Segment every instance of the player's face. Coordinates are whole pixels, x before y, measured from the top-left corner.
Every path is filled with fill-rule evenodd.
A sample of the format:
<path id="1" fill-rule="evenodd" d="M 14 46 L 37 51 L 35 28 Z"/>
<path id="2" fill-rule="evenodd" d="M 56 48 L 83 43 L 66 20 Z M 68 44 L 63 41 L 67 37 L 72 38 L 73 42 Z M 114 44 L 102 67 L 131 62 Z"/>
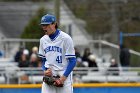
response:
<path id="1" fill-rule="evenodd" d="M 42 28 L 46 35 L 50 35 L 54 33 L 56 29 L 55 28 L 55 24 L 49 24 L 47 25 L 41 25 Z"/>

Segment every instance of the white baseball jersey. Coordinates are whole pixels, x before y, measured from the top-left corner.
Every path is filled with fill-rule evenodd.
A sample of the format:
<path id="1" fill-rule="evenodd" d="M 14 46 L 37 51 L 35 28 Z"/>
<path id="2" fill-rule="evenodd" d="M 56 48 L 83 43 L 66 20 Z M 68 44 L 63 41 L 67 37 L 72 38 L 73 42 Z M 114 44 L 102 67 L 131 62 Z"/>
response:
<path id="1" fill-rule="evenodd" d="M 52 41 L 48 35 L 44 35 L 40 40 L 39 53 L 40 57 L 46 58 L 45 66 L 46 68 L 50 68 L 52 69 L 52 73 L 53 75 L 60 74 L 58 75 L 62 76 L 66 69 L 68 64 L 67 58 L 70 57 L 75 57 L 75 54 L 73 42 L 70 36 L 67 34 L 61 31 L 60 30 L 53 40 Z M 53 86 L 50 86 L 43 82 L 42 87 L 42 92 L 40 93 L 73 93 L 72 78 L 72 72 L 71 72 L 64 83 L 64 86 L 62 88 L 58 88 Z"/>
<path id="2" fill-rule="evenodd" d="M 70 36 L 67 34 L 61 31 L 59 31 L 59 32 L 52 41 L 48 35 L 44 35 L 40 40 L 39 53 L 40 57 L 44 57 L 46 58 L 45 67 L 48 68 L 53 68 L 55 70 L 65 70 L 67 66 L 68 63 L 67 60 L 68 57 L 75 57 L 75 52 L 73 42 Z"/>

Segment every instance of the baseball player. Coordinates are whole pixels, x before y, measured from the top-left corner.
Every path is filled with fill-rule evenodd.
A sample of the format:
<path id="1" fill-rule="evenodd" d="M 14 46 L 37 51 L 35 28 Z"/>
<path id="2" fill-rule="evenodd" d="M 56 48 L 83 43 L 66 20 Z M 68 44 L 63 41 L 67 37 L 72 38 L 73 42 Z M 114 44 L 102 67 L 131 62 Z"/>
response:
<path id="1" fill-rule="evenodd" d="M 39 53 L 39 55 L 42 59 L 42 67 L 44 71 L 44 75 L 42 87 L 42 93 L 73 93 L 72 78 L 72 71 L 76 64 L 76 60 L 74 48 L 73 42 L 71 37 L 67 34 L 58 29 L 57 22 L 56 24 L 56 19 L 54 15 L 46 14 L 41 19 L 41 26 L 45 34 L 40 40 Z M 45 76 L 47 76 L 47 80 L 45 77 Z M 54 79 L 56 77 L 57 75 L 57 79 Z M 52 80 L 50 78 L 53 78 Z M 48 80 L 48 76 L 49 78 Z"/>

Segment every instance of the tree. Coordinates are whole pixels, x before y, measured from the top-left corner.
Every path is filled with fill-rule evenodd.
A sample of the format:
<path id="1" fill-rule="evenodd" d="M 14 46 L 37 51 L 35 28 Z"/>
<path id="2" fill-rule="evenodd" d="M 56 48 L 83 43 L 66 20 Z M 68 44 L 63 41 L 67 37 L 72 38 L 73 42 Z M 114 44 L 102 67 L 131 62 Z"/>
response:
<path id="1" fill-rule="evenodd" d="M 44 33 L 41 29 L 40 24 L 39 26 L 41 18 L 45 13 L 46 15 L 46 11 L 44 7 L 40 7 L 37 12 L 35 16 L 31 19 L 25 28 L 23 33 L 21 34 L 21 38 L 26 39 L 37 39 L 41 38 L 44 34 Z M 35 45 L 36 46 L 40 44 L 37 43 L 26 43 L 26 48 L 30 49 Z"/>
<path id="2" fill-rule="evenodd" d="M 44 32 L 43 34 L 43 31 L 41 31 L 41 28 L 39 24 L 40 24 L 40 20 L 42 16 L 46 13 L 45 10 L 45 8 L 41 7 L 37 12 L 37 13 L 29 22 L 25 28 L 23 34 L 22 32 L 21 38 L 35 39 L 37 39 L 43 36 Z"/>

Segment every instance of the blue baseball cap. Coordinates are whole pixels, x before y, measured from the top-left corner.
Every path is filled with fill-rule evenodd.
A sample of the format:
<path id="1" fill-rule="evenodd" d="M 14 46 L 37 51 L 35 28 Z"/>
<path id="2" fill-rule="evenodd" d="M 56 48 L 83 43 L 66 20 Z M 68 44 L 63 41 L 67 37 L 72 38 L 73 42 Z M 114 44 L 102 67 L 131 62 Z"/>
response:
<path id="1" fill-rule="evenodd" d="M 48 14 L 44 15 L 41 19 L 41 24 L 40 22 L 41 25 L 46 24 L 53 24 L 51 23 L 56 22 L 56 17 L 55 16 L 50 14 Z"/>

